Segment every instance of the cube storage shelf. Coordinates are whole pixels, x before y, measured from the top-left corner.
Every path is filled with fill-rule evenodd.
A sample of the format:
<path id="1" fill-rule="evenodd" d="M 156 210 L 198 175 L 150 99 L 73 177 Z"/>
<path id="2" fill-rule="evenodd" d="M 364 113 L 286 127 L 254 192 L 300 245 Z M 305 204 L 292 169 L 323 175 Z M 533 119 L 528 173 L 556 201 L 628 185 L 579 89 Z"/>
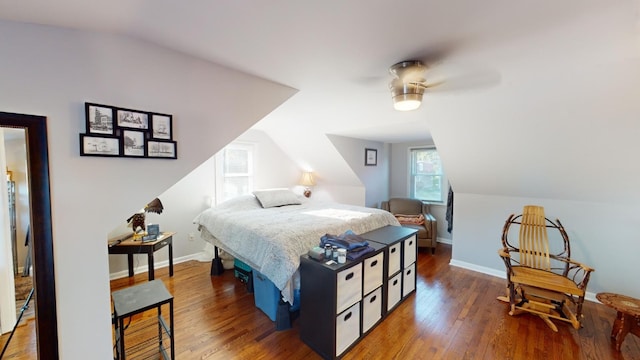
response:
<path id="1" fill-rule="evenodd" d="M 390 313 L 402 300 L 416 290 L 415 261 L 417 257 L 416 230 L 395 226 L 387 226 L 361 235 L 368 240 L 370 246 L 376 250 L 359 259 L 341 264 L 328 264 L 310 258 L 306 255 L 301 256 L 300 275 L 301 286 L 300 295 L 300 336 L 303 341 L 325 359 L 335 359 L 341 357 Z"/>

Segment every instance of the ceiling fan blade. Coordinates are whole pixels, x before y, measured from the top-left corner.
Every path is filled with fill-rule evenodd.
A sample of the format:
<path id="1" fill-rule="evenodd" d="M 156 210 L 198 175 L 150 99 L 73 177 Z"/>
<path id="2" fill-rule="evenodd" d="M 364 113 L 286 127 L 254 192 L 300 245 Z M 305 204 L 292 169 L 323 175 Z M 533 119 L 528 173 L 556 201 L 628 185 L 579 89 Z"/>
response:
<path id="1" fill-rule="evenodd" d="M 501 78 L 500 73 L 492 69 L 485 68 L 477 67 L 470 67 L 460 70 L 459 66 L 457 72 L 453 67 L 448 70 L 444 69 L 435 70 L 431 73 L 427 72 L 427 80 L 425 87 L 428 92 L 445 92 L 454 91 L 475 90 L 489 88 L 496 86 L 501 83 Z"/>

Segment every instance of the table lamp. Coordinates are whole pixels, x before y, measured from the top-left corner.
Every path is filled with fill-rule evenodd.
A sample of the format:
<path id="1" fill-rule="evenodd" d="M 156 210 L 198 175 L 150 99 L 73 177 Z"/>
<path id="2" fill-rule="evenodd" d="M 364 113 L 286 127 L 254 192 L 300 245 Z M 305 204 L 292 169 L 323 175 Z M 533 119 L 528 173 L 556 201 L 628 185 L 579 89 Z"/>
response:
<path id="1" fill-rule="evenodd" d="M 300 185 L 305 186 L 304 192 L 303 193 L 305 197 L 309 198 L 311 195 L 311 191 L 310 186 L 314 186 L 315 184 L 312 172 L 303 172 L 302 177 L 300 181 Z"/>

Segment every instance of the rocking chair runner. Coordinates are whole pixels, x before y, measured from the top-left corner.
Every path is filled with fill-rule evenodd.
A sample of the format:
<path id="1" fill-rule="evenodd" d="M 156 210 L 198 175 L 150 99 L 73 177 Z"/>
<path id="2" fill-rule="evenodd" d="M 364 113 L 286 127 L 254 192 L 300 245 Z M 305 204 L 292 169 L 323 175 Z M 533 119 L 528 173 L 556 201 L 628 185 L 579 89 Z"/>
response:
<path id="1" fill-rule="evenodd" d="M 559 220 L 553 222 L 545 217 L 543 207 L 528 205 L 524 207 L 523 214 L 516 216 L 512 213 L 506 221 L 503 229 L 502 242 L 503 247 L 498 252 L 505 264 L 507 272 L 507 296 L 501 296 L 497 298 L 510 304 L 509 315 L 516 315 L 527 312 L 540 316 L 551 329 L 557 332 L 557 327 L 550 319 L 555 319 L 571 323 L 575 329 L 581 328 L 582 308 L 589 276 L 593 269 L 570 258 L 570 245 L 568 236 Z M 549 243 L 548 228 L 557 230 L 562 240 L 560 246 Z M 513 225 L 519 226 L 518 244 L 512 244 L 509 240 L 509 234 Z"/>

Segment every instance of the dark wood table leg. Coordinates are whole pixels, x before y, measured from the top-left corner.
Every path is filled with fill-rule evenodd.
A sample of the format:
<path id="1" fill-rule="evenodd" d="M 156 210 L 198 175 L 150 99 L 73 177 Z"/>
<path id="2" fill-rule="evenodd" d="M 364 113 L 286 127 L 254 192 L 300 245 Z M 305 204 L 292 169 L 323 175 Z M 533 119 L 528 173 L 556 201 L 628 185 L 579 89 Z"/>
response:
<path id="1" fill-rule="evenodd" d="M 149 281 L 150 281 L 154 280 L 155 276 L 154 271 L 154 253 L 152 247 L 148 253 L 148 266 L 149 268 L 148 273 L 148 277 Z"/>
<path id="2" fill-rule="evenodd" d="M 128 259 L 128 267 L 129 277 L 133 277 L 134 276 L 133 263 L 133 255 L 134 254 L 131 253 L 127 254 Z"/>
<path id="3" fill-rule="evenodd" d="M 168 248 L 169 256 L 169 275 L 172 276 L 173 276 L 173 253 L 172 240 L 170 237 L 168 245 L 169 249 Z"/>
<path id="4" fill-rule="evenodd" d="M 622 312 L 618 311 L 615 320 L 613 324 L 611 336 L 614 341 L 616 350 L 620 352 L 621 345 L 625 338 L 628 333 L 630 332 L 631 326 L 635 321 L 635 318 Z"/>

